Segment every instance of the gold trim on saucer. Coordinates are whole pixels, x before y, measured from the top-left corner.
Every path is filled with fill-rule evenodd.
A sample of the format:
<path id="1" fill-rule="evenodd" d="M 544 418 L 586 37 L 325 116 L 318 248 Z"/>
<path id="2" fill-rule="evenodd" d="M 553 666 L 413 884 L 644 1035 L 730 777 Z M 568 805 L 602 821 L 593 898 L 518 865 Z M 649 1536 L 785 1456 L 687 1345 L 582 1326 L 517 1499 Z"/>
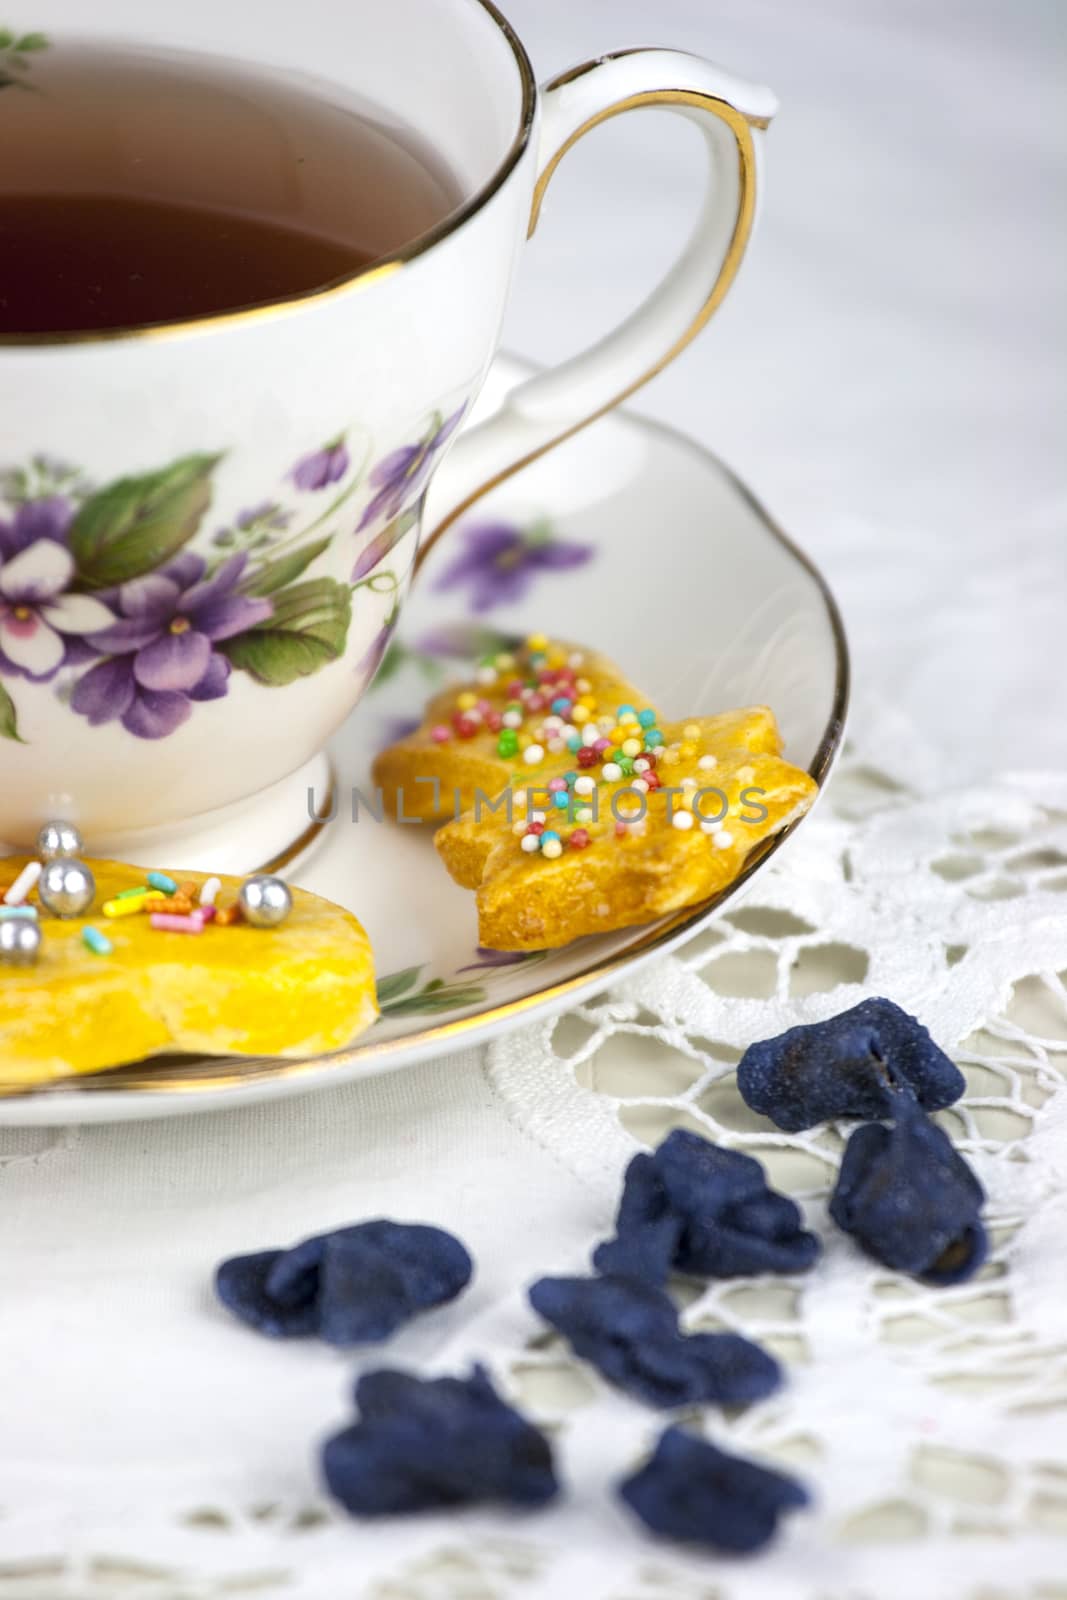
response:
<path id="1" fill-rule="evenodd" d="M 305 1060 L 163 1057 L 72 1079 L 64 1079 L 5 1095 L 22 1100 L 58 1094 L 175 1094 L 223 1091 L 244 1084 L 323 1073 L 358 1060 L 384 1070 L 394 1057 L 415 1051 L 424 1056 L 470 1040 L 503 1022 L 516 1022 L 529 1012 L 548 1007 L 560 1011 L 572 997 L 604 987 L 638 955 L 645 956 L 667 947 L 685 933 L 694 934 L 711 913 L 729 901 L 766 858 L 774 854 L 804 819 L 799 820 L 754 851 L 741 875 L 714 899 L 694 908 L 688 908 L 641 932 L 622 951 L 566 979 L 510 1001 L 391 1040 L 359 1042 L 345 1050 Z M 810 557 L 800 549 L 741 480 L 711 450 L 685 439 L 688 448 L 710 459 L 775 538 L 811 576 L 824 604 L 834 645 L 835 675 L 830 713 L 808 771 L 821 788 L 841 747 L 850 691 L 850 666 L 847 639 L 840 611 L 828 584 Z M 676 429 L 641 418 L 641 426 L 677 442 L 681 437 Z"/>
<path id="2" fill-rule="evenodd" d="M 529 238 L 537 228 L 547 187 L 566 154 L 590 131 L 627 111 L 644 108 L 687 108 L 703 110 L 719 118 L 733 133 L 737 146 L 739 169 L 738 209 L 734 229 L 716 280 L 691 323 L 653 365 L 585 418 L 564 429 L 545 444 L 509 464 L 453 508 L 431 532 L 423 537 L 415 558 L 413 573 L 415 577 L 440 537 L 486 493 L 618 406 L 670 364 L 702 331 L 726 295 L 738 271 L 754 224 L 756 197 L 756 155 L 751 128 L 765 129 L 766 118 L 749 118 L 727 102 L 699 91 L 664 89 L 633 94 L 593 114 L 556 151 L 541 174 L 534 189 L 528 232 Z M 600 59 L 569 70 L 546 85 L 546 93 L 577 79 L 601 65 Z M 642 52 L 626 51 L 615 53 L 623 56 Z"/>
<path id="3" fill-rule="evenodd" d="M 515 30 L 491 0 L 474 0 L 493 22 L 510 47 L 523 89 L 519 126 L 505 157 L 484 185 L 433 228 L 384 259 L 317 289 L 251 306 L 205 316 L 121 328 L 57 333 L 0 334 L 0 350 L 103 343 L 123 340 L 168 338 L 246 324 L 329 301 L 384 280 L 455 232 L 490 201 L 518 165 L 530 141 L 537 108 L 537 84 L 529 58 Z"/>

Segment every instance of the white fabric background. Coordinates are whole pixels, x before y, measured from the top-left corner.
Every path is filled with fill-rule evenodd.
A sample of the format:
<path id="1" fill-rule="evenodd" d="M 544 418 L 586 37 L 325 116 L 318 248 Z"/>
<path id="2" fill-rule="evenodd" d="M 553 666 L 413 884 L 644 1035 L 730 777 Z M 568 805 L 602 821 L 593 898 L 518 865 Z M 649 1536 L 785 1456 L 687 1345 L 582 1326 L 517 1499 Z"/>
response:
<path id="1" fill-rule="evenodd" d="M 1064 768 L 1067 725 L 1060 708 L 1067 477 L 1063 460 L 1063 9 L 1056 1 L 916 0 L 509 0 L 508 8 L 544 76 L 602 49 L 648 42 L 691 48 L 773 84 L 783 103 L 770 143 L 763 225 L 738 284 L 708 335 L 640 399 L 641 406 L 718 449 L 824 566 L 844 605 L 857 669 L 852 729 L 858 749 L 929 797 L 1013 768 Z M 478 1257 L 478 1283 L 467 1301 L 397 1341 L 389 1359 L 419 1361 L 477 1347 L 481 1322 L 498 1342 L 518 1290 L 539 1269 L 577 1265 L 608 1217 L 606 1190 L 582 1181 L 553 1147 L 551 1120 L 524 1119 L 470 1053 L 363 1085 L 247 1112 L 108 1130 L 0 1135 L 0 1597 L 195 1600 L 228 1592 L 219 1573 L 287 1567 L 281 1591 L 315 1597 L 511 1595 L 511 1587 L 374 1587 L 366 1574 L 405 1569 L 427 1544 L 426 1529 L 398 1527 L 354 1537 L 343 1525 L 330 1530 L 331 1559 L 352 1548 L 351 1585 L 292 1542 L 280 1558 L 265 1505 L 298 1506 L 315 1495 L 310 1445 L 323 1426 L 344 1417 L 349 1364 L 327 1353 L 242 1341 L 238 1370 L 232 1332 L 205 1292 L 208 1270 L 220 1255 L 378 1213 L 435 1221 L 459 1231 Z M 567 353 L 626 308 L 666 262 L 699 181 L 689 131 L 647 113 L 603 128 L 567 158 L 523 275 L 507 335 L 511 347 L 541 361 Z M 569 1581 L 592 1586 L 620 1536 L 616 1513 L 590 1512 L 580 1491 L 578 1504 L 536 1535 L 567 1544 Z M 203 1558 L 173 1544 L 175 1515 L 226 1505 L 234 1537 Z M 958 1600 L 892 1554 L 882 1569 L 921 1600 Z M 655 1593 L 701 1600 L 711 1591 L 677 1575 Z M 858 1575 L 849 1564 L 817 1570 L 843 1586 Z M 777 1571 L 774 1594 L 804 1594 Z"/>

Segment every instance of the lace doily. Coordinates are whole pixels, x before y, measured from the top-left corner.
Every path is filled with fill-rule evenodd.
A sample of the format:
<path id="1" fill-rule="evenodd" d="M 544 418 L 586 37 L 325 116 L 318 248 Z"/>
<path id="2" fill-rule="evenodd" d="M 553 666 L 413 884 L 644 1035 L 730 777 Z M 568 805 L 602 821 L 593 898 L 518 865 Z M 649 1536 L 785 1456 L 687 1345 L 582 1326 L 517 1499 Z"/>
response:
<path id="1" fill-rule="evenodd" d="M 685 948 L 591 1004 L 499 1040 L 480 1069 L 487 1107 L 542 1159 L 549 1183 L 585 1195 L 584 1213 L 568 1232 L 541 1218 L 537 1199 L 511 1222 L 528 1240 L 524 1262 L 547 1271 L 581 1270 L 613 1214 L 622 1169 L 634 1150 L 680 1124 L 760 1156 L 777 1184 L 799 1198 L 826 1245 L 823 1261 L 807 1276 L 676 1285 L 690 1329 L 735 1328 L 763 1342 L 785 1362 L 790 1381 L 779 1396 L 727 1416 L 693 1417 L 725 1446 L 794 1468 L 816 1492 L 815 1511 L 795 1519 L 768 1555 L 745 1563 L 688 1556 L 647 1539 L 609 1493 L 663 1422 L 610 1390 L 536 1321 L 514 1275 L 495 1273 L 499 1291 L 459 1302 L 446 1327 L 395 1359 L 441 1371 L 486 1358 L 502 1387 L 555 1436 L 566 1488 L 560 1506 L 529 1519 L 484 1512 L 368 1528 L 345 1521 L 319 1495 L 308 1460 L 278 1472 L 251 1455 L 228 1480 L 209 1468 L 212 1416 L 206 1414 L 202 1478 L 166 1460 L 167 1423 L 161 1418 L 159 1471 L 135 1490 L 102 1468 L 90 1503 L 41 1496 L 40 1482 L 7 1470 L 0 1494 L 0 1600 L 210 1600 L 245 1593 L 295 1600 L 558 1600 L 580 1592 L 586 1600 L 900 1600 L 1060 1600 L 1067 1570 L 1067 938 L 1067 780 L 1023 777 L 921 800 L 855 759 L 836 776 L 824 806 L 745 902 Z M 993 1256 L 974 1283 L 931 1290 L 872 1264 L 827 1223 L 825 1202 L 844 1139 L 835 1126 L 788 1137 L 746 1109 L 735 1088 L 734 1065 L 747 1042 L 884 992 L 921 1016 L 967 1074 L 967 1097 L 938 1118 L 968 1154 L 988 1192 Z M 4 1133 L 0 1166 L 48 1168 L 80 1135 Z M 206 1306 L 175 1311 L 173 1351 L 180 1351 Z M 277 1485 L 255 1502 L 233 1484 Z M 40 1333 L 59 1360 L 62 1329 Z"/>

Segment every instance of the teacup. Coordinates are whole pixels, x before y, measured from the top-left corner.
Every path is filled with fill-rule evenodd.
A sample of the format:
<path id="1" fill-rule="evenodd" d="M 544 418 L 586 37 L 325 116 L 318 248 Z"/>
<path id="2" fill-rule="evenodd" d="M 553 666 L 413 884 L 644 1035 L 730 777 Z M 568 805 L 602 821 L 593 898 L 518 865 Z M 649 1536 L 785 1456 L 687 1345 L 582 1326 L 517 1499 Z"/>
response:
<path id="1" fill-rule="evenodd" d="M 203 860 L 227 853 L 236 870 L 278 855 L 306 825 L 302 796 L 323 782 L 323 747 L 363 694 L 383 656 L 421 551 L 488 487 L 610 408 L 672 359 L 705 324 L 734 278 L 753 225 L 760 140 L 775 107 L 772 95 L 688 54 L 646 49 L 598 58 L 538 89 L 521 42 L 489 0 L 303 0 L 298 20 L 276 0 L 183 0 L 182 6 L 146 7 L 141 0 L 30 0 L 35 37 L 113 41 L 241 60 L 380 105 L 435 147 L 463 184 L 463 203 L 433 230 L 380 263 L 307 295 L 221 315 L 93 335 L 31 335 L 0 340 L 0 841 L 25 847 L 47 818 L 74 820 L 92 849 Z M 463 427 L 496 350 L 513 272 L 558 162 L 579 137 L 617 113 L 645 107 L 671 108 L 702 127 L 710 154 L 708 196 L 696 229 L 667 278 L 641 308 L 593 348 L 523 385 L 488 422 Z M 255 551 L 241 541 L 242 516 L 263 503 L 280 508 L 278 537 Z M 218 530 L 235 530 L 236 548 L 219 548 Z M 430 483 L 435 527 L 422 530 Z"/>

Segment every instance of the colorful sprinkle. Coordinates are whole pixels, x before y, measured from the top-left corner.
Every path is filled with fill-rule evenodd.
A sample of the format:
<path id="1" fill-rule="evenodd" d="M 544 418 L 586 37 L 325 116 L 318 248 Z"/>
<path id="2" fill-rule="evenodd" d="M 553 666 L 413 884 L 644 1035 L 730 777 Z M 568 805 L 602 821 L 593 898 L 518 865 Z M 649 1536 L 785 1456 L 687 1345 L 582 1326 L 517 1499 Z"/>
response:
<path id="1" fill-rule="evenodd" d="M 449 742 L 451 738 L 451 730 L 446 726 L 438 724 L 431 728 L 430 733 L 430 737 L 435 743 L 442 744 Z"/>
<path id="2" fill-rule="evenodd" d="M 531 854 L 539 851 L 541 847 L 540 839 L 537 835 L 530 833 L 525 833 L 520 842 L 520 846 L 523 851 Z"/>
<path id="3" fill-rule="evenodd" d="M 113 953 L 113 944 L 107 937 L 94 927 L 88 925 L 82 929 L 81 937 L 83 944 L 93 953 L 100 956 L 106 956 Z"/>
<path id="4" fill-rule="evenodd" d="M 587 847 L 590 843 L 590 835 L 584 828 L 578 827 L 572 830 L 568 840 L 569 847 L 573 849 L 582 849 Z"/>
<path id="5" fill-rule="evenodd" d="M 201 907 L 214 907 L 222 886 L 221 881 L 216 875 L 207 879 L 200 890 L 199 903 Z"/>
<path id="6" fill-rule="evenodd" d="M 37 907 L 25 905 L 5 905 L 0 905 L 0 921 L 10 921 L 17 920 L 38 921 Z"/>
<path id="7" fill-rule="evenodd" d="M 679 810 L 672 815 L 672 826 L 679 831 L 686 831 L 691 829 L 694 825 L 694 818 L 691 812 L 687 810 Z"/>
<path id="8" fill-rule="evenodd" d="M 152 871 L 147 874 L 147 885 L 167 895 L 173 895 L 177 892 L 178 886 L 177 882 L 168 875 L 158 871 Z"/>
<path id="9" fill-rule="evenodd" d="M 102 909 L 105 917 L 115 919 L 137 915 L 141 913 L 150 898 L 146 888 L 135 893 L 105 901 Z M 166 898 L 161 895 L 158 900 L 165 903 Z"/>
<path id="10" fill-rule="evenodd" d="M 555 859 L 562 855 L 563 848 L 561 840 L 558 837 L 554 836 L 548 839 L 542 838 L 541 852 L 547 859 Z"/>
<path id="11" fill-rule="evenodd" d="M 603 776 L 606 782 L 614 782 L 619 780 L 624 775 L 621 766 L 614 762 L 606 762 L 603 768 Z"/>
<path id="12" fill-rule="evenodd" d="M 4 896 L 4 903 L 9 906 L 21 906 L 35 886 L 43 870 L 43 863 L 34 859 L 26 864 Z"/>
<path id="13" fill-rule="evenodd" d="M 202 934 L 204 929 L 204 919 L 198 914 L 185 916 L 154 912 L 150 916 L 151 927 L 156 931 L 167 931 L 185 934 Z"/>
<path id="14" fill-rule="evenodd" d="M 708 754 L 701 756 L 697 763 L 698 769 L 706 771 L 714 769 L 717 765 L 717 759 L 714 755 Z"/>
<path id="15" fill-rule="evenodd" d="M 644 729 L 654 728 L 657 720 L 656 713 L 649 708 L 638 713 L 638 722 Z"/>
<path id="16" fill-rule="evenodd" d="M 734 844 L 733 836 L 726 830 L 721 828 L 712 835 L 712 842 L 715 848 L 719 850 L 725 850 L 730 848 Z"/>
<path id="17" fill-rule="evenodd" d="M 544 748 L 538 744 L 530 744 L 523 752 L 523 759 L 526 764 L 530 766 L 535 766 L 540 764 L 544 758 L 545 752 Z"/>

